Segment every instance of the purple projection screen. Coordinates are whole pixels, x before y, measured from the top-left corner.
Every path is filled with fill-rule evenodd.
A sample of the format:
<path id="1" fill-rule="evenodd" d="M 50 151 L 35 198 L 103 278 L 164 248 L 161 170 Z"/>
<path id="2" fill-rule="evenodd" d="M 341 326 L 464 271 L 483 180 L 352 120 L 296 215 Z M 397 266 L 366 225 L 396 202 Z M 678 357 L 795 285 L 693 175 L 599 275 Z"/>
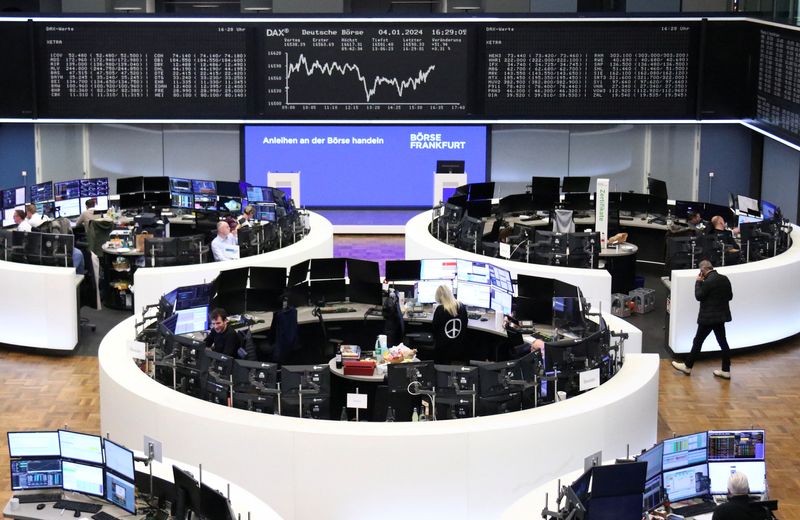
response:
<path id="1" fill-rule="evenodd" d="M 469 182 L 483 182 L 486 177 L 487 131 L 485 126 L 244 126 L 244 157 L 245 181 L 255 185 L 266 185 L 267 172 L 301 172 L 300 181 L 303 205 L 311 207 L 431 207 L 433 195 L 433 176 L 437 160 L 464 160 Z"/>

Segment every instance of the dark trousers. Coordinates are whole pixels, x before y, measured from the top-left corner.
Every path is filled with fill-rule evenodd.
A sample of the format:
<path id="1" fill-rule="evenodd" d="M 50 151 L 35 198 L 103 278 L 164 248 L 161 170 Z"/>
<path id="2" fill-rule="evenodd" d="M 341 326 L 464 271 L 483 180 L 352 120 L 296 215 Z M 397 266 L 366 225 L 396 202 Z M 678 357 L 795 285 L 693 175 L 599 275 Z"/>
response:
<path id="1" fill-rule="evenodd" d="M 726 337 L 724 322 L 718 324 L 710 325 L 698 324 L 696 335 L 695 335 L 691 351 L 685 362 L 686 366 L 689 368 L 693 367 L 694 359 L 701 351 L 703 343 L 709 334 L 713 331 L 716 339 L 721 349 L 722 355 L 722 371 L 730 371 L 730 349 Z"/>

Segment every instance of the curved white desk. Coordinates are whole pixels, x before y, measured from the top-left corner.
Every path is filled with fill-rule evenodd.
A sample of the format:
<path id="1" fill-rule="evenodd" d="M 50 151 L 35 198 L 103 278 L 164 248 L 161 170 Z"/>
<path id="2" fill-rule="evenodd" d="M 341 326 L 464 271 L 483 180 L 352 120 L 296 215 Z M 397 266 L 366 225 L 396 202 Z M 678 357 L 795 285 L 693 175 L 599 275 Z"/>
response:
<path id="1" fill-rule="evenodd" d="M 313 258 L 329 258 L 333 256 L 333 226 L 327 219 L 315 213 L 309 213 L 310 232 L 296 243 L 270 252 L 229 261 L 181 266 L 139 268 L 134 274 L 134 314 L 140 319 L 143 306 L 156 303 L 162 295 L 178 287 L 208 282 L 217 276 L 221 270 L 233 269 L 252 266 L 289 267 L 303 260 Z"/>
<path id="2" fill-rule="evenodd" d="M 0 286 L 6 296 L 3 312 L 6 323 L 0 329 L 0 343 L 10 345 L 54 350 L 71 351 L 76 347 L 78 340 L 78 309 L 77 286 L 84 276 L 76 275 L 75 268 L 32 265 L 0 260 Z"/>
<path id="3" fill-rule="evenodd" d="M 731 305 L 732 322 L 726 324 L 726 336 L 731 349 L 736 349 L 762 345 L 789 337 L 800 332 L 800 299 L 795 288 L 800 277 L 800 228 L 794 224 L 791 234 L 792 245 L 787 251 L 775 257 L 739 265 L 718 268 L 719 272 L 730 278 L 733 292 Z M 671 290 L 669 332 L 669 345 L 674 353 L 689 353 L 696 329 L 696 322 L 699 306 L 693 294 L 698 269 L 671 271 Z M 720 350 L 715 338 L 711 333 L 704 344 L 703 351 Z"/>
<path id="4" fill-rule="evenodd" d="M 610 311 L 611 289 L 611 276 L 605 269 L 588 269 L 541 265 L 484 256 L 460 249 L 440 241 L 427 230 L 432 218 L 432 209 L 414 217 L 407 222 L 405 233 L 405 254 L 407 259 L 458 258 L 479 262 L 488 262 L 507 270 L 515 277 L 520 274 L 556 279 L 578 286 L 587 300 L 592 304 L 596 311 L 600 304 L 603 311 Z"/>
<path id="5" fill-rule="evenodd" d="M 550 479 L 582 464 L 584 455 L 602 450 L 607 457 L 623 456 L 626 444 L 640 448 L 656 441 L 659 361 L 657 355 L 629 354 L 621 371 L 601 387 L 561 403 L 500 416 L 422 423 L 355 423 L 301 419 L 260 414 L 216 405 L 175 392 L 148 378 L 128 357 L 125 344 L 134 334 L 134 318 L 129 318 L 112 329 L 100 345 L 101 431 L 127 445 L 140 445 L 144 434 L 163 442 L 165 452 L 176 459 L 203 464 L 204 468 L 246 489 L 286 519 L 307 518 L 349 519 L 376 516 L 388 519 L 406 519 L 412 510 L 415 518 L 495 518 L 518 498 Z"/>

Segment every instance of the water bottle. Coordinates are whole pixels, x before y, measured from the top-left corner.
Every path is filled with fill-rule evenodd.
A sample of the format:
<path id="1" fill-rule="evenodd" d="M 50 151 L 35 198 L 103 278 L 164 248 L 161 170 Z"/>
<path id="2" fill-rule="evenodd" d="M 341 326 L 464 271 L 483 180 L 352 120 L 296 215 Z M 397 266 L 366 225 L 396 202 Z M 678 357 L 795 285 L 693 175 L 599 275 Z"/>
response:
<path id="1" fill-rule="evenodd" d="M 393 409 L 390 405 L 387 410 L 386 417 L 386 422 L 395 422 L 395 417 Z"/>
<path id="2" fill-rule="evenodd" d="M 415 406 L 413 409 L 412 418 L 411 417 L 412 422 L 418 422 L 419 420 L 419 415 L 418 410 Z"/>
<path id="3" fill-rule="evenodd" d="M 425 414 L 424 411 L 419 416 L 419 422 L 427 422 L 428 418 L 426 412 Z"/>

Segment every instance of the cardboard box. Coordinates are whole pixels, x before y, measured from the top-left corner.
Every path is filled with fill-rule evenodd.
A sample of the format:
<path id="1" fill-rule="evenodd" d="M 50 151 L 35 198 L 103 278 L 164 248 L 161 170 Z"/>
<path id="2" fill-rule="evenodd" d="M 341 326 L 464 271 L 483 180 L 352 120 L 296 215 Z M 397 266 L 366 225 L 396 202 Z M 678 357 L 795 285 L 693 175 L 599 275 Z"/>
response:
<path id="1" fill-rule="evenodd" d="M 343 363 L 344 376 L 373 376 L 376 364 L 374 360 L 352 361 L 348 360 Z"/>

